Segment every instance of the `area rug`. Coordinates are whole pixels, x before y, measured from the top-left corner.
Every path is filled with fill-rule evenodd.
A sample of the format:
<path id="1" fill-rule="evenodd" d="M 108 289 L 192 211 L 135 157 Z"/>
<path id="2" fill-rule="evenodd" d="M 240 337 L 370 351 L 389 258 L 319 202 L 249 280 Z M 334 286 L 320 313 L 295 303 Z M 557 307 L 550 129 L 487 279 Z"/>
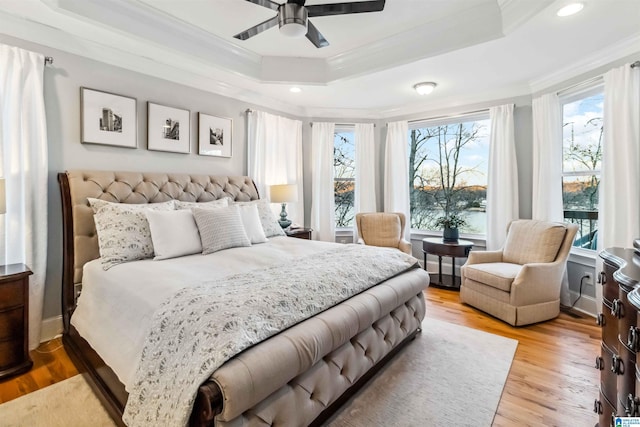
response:
<path id="1" fill-rule="evenodd" d="M 423 321 L 423 332 L 386 366 L 326 424 L 332 427 L 365 427 L 386 426 L 402 427 L 447 426 L 491 426 L 517 345 L 518 341 L 428 318 Z M 115 426 L 81 374 L 69 379 L 0 405 L 0 425 L 4 427 L 110 427 Z"/>

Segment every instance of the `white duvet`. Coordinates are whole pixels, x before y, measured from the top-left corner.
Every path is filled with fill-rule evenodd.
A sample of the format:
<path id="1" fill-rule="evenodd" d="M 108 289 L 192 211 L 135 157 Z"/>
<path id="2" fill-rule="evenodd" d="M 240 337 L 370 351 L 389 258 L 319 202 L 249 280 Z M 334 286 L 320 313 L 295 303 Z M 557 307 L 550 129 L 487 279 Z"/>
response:
<path id="1" fill-rule="evenodd" d="M 337 244 L 284 237 L 275 237 L 263 244 L 257 244 L 250 247 L 233 248 L 207 255 L 194 255 L 160 261 L 144 260 L 121 264 L 104 271 L 99 258 L 84 265 L 82 293 L 78 300 L 77 307 L 70 322 L 110 367 L 129 391 L 129 389 L 153 314 L 165 299 L 184 287 L 197 285 L 203 282 L 237 273 L 260 269 L 287 261 L 295 262 L 295 258 L 316 253 Z"/>

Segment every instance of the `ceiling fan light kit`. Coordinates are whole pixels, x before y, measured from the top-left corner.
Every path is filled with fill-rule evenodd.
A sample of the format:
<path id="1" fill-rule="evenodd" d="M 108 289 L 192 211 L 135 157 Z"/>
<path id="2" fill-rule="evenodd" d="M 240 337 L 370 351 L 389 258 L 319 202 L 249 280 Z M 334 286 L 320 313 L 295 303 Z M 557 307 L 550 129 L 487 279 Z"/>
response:
<path id="1" fill-rule="evenodd" d="M 318 48 L 327 47 L 329 43 L 313 24 L 307 19 L 310 17 L 329 16 L 383 11 L 386 0 L 379 0 L 359 1 L 305 6 L 306 0 L 290 0 L 282 4 L 269 0 L 246 0 L 252 3 L 276 11 L 277 15 L 234 36 L 238 40 L 245 40 L 273 27 L 278 23 L 281 34 L 290 37 L 300 37 L 304 36 Z"/>
<path id="2" fill-rule="evenodd" d="M 432 93 L 437 85 L 435 82 L 422 82 L 414 85 L 413 87 L 418 94 L 420 95 L 424 95 Z"/>

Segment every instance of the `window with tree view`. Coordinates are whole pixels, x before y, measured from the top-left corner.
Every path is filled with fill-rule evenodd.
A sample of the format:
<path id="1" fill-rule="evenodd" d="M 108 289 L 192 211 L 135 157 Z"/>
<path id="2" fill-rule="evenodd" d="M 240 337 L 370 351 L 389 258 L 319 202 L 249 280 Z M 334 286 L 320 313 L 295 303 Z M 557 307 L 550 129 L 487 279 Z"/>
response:
<path id="1" fill-rule="evenodd" d="M 577 224 L 579 228 L 574 242 L 574 246 L 586 249 L 596 249 L 597 240 L 598 196 L 602 156 L 603 120 L 603 106 L 604 96 L 600 87 L 578 96 L 567 97 L 563 103 L 563 197 L 564 217 L 565 221 Z"/>
<path id="2" fill-rule="evenodd" d="M 420 123 L 412 126 L 409 131 L 409 172 L 411 227 L 415 229 L 441 231 L 443 227 L 437 223 L 439 218 L 457 216 L 464 220 L 464 224 L 458 228 L 463 233 L 486 235 L 486 201 L 490 122 L 487 113 L 454 120 Z"/>
<path id="3" fill-rule="evenodd" d="M 354 130 L 350 129 L 336 130 L 334 137 L 334 189 L 335 217 L 336 227 L 352 227 L 354 224 L 354 201 L 355 179 L 355 153 Z"/>

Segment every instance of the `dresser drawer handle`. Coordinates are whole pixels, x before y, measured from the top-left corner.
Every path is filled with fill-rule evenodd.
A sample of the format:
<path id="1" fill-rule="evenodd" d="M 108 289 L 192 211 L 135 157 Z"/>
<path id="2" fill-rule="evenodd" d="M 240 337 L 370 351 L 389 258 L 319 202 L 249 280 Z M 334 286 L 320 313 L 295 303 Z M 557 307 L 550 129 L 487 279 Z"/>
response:
<path id="1" fill-rule="evenodd" d="M 623 305 L 620 299 L 614 299 L 612 303 L 611 314 L 615 317 L 619 319 L 624 316 L 623 315 Z"/>
<path id="2" fill-rule="evenodd" d="M 627 403 L 625 406 L 625 412 L 626 416 L 631 417 L 635 417 L 638 415 L 638 411 L 640 403 L 640 398 L 634 396 L 633 394 L 629 393 L 628 397 L 627 398 Z"/>
<path id="3" fill-rule="evenodd" d="M 601 284 L 602 285 L 606 284 L 606 275 L 604 271 L 601 271 L 599 274 L 600 281 L 599 279 L 599 281 Z"/>
<path id="4" fill-rule="evenodd" d="M 602 357 L 598 356 L 596 358 L 595 364 L 595 368 L 599 370 L 604 370 L 604 361 Z"/>
<path id="5" fill-rule="evenodd" d="M 602 414 L 603 410 L 602 408 L 602 404 L 599 399 L 595 399 L 594 404 L 594 410 L 593 408 L 594 413 L 598 414 Z"/>
<path id="6" fill-rule="evenodd" d="M 606 321 L 603 313 L 599 313 L 596 318 L 596 323 L 597 325 L 602 327 L 603 326 L 606 324 Z"/>
<path id="7" fill-rule="evenodd" d="M 615 373 L 617 375 L 623 375 L 625 370 L 624 369 L 624 365 L 621 358 L 617 355 L 613 355 L 612 358 L 611 372 Z"/>
<path id="8" fill-rule="evenodd" d="M 633 326 L 630 326 L 628 334 L 627 345 L 632 351 L 637 352 L 638 352 L 638 344 L 639 332 L 640 332 L 638 328 Z"/>

